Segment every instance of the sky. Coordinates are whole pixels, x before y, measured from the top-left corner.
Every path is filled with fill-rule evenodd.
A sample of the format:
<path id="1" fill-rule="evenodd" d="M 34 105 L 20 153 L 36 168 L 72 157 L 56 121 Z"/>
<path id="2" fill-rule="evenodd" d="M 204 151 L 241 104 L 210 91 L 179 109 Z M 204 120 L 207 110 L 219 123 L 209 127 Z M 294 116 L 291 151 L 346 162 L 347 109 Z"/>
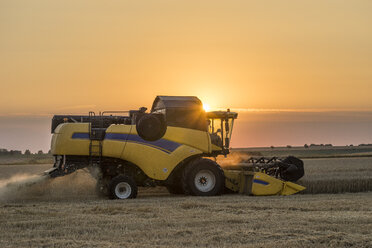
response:
<path id="1" fill-rule="evenodd" d="M 231 145 L 235 147 L 260 146 L 313 143 L 334 143 L 340 145 L 352 143 L 372 143 L 372 103 L 371 99 L 372 77 L 372 2 L 359 0 L 351 1 L 259 1 L 239 0 L 171 1 L 154 0 L 140 1 L 39 1 L 0 1 L 0 148 L 17 149 L 48 150 L 50 145 L 50 118 L 55 114 L 67 114 L 86 113 L 90 111 L 135 109 L 142 106 L 150 107 L 155 95 L 196 95 L 213 109 L 230 108 L 239 112 Z"/>

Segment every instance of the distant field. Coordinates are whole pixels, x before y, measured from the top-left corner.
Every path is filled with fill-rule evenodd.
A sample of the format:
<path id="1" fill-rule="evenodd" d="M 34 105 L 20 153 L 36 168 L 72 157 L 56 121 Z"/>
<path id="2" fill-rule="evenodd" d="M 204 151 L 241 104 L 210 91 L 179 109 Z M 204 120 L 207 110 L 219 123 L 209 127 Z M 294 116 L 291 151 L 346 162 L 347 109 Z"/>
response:
<path id="1" fill-rule="evenodd" d="M 321 158 L 344 157 L 372 157 L 372 146 L 334 146 L 330 147 L 324 146 L 317 146 L 308 148 L 300 147 L 293 147 L 289 148 L 285 147 L 276 147 L 272 148 L 268 147 L 260 148 L 237 148 L 231 149 L 232 153 L 243 153 L 254 156 L 265 156 L 270 157 L 274 156 L 283 157 L 291 155 L 301 158 Z"/>
<path id="2" fill-rule="evenodd" d="M 25 156 L 27 155 L 4 156 L 0 156 L 0 165 L 7 165 L 12 164 L 16 165 L 21 164 L 48 164 L 53 163 L 53 156 L 48 154 L 38 155 L 32 154 L 34 155 Z"/>

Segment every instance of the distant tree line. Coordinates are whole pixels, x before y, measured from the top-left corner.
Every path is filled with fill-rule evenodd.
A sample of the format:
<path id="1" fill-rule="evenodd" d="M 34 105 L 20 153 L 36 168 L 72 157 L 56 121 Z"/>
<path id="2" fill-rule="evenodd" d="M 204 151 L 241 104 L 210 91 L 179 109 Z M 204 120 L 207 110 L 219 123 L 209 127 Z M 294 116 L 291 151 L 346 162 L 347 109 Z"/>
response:
<path id="1" fill-rule="evenodd" d="M 333 147 L 333 145 L 331 144 L 313 144 L 307 145 L 309 144 L 304 144 L 304 148 L 317 147 Z M 372 143 L 367 143 L 369 144 L 360 144 L 357 146 L 361 147 L 372 146 Z M 290 145 L 286 145 L 286 148 L 292 148 L 292 146 Z M 275 149 L 276 147 L 272 145 L 273 146 L 270 146 L 271 149 Z M 345 145 L 348 146 L 352 147 L 355 145 L 351 144 L 349 145 Z M 280 148 L 282 147 L 277 147 Z"/>
<path id="2" fill-rule="evenodd" d="M 0 149 L 0 156 L 11 155 L 11 156 L 16 155 L 21 155 L 22 153 L 21 151 L 17 150 L 12 150 L 8 151 L 7 149 Z"/>
<path id="3" fill-rule="evenodd" d="M 305 144 L 304 146 L 305 148 L 314 147 L 331 147 L 334 145 L 330 144 L 309 144 L 311 145 Z M 360 147 L 367 146 L 372 146 L 372 144 L 359 144 L 358 146 Z M 355 146 L 352 144 L 348 145 L 351 146 Z M 289 147 L 288 145 L 287 147 Z"/>
<path id="4" fill-rule="evenodd" d="M 314 147 L 331 147 L 334 145 L 330 144 L 309 144 L 311 145 L 305 144 L 304 146 L 305 148 Z"/>
<path id="5" fill-rule="evenodd" d="M 29 149 L 25 150 L 25 151 L 22 155 L 22 151 L 18 150 L 14 150 L 0 149 L 0 156 L 15 156 L 24 155 L 28 156 L 33 155 Z M 34 153 L 34 155 L 40 155 L 51 154 L 51 152 L 49 149 L 48 153 L 45 153 L 41 150 L 37 151 L 39 152 Z"/>

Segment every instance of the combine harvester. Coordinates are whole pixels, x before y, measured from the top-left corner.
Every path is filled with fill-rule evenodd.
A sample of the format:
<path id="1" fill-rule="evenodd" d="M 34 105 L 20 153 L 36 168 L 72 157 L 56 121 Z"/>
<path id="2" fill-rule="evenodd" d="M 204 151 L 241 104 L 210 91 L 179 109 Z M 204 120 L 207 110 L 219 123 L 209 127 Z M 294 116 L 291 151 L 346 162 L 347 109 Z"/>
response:
<path id="1" fill-rule="evenodd" d="M 159 185 L 167 187 L 170 193 L 203 196 L 219 195 L 227 191 L 253 195 L 289 195 L 300 191 L 305 188 L 292 182 L 304 176 L 303 162 L 297 158 L 289 157 L 282 160 L 275 158 L 252 158 L 234 166 L 222 167 L 215 162 L 215 158 L 219 155 L 229 155 L 229 147 L 234 121 L 237 117 L 237 113 L 225 111 L 204 112 L 202 103 L 197 97 L 179 96 L 157 96 L 154 102 L 150 113 L 146 113 L 147 108 L 122 112 L 103 112 L 96 116 L 94 112 L 90 112 L 88 116 L 58 115 L 54 116 L 52 122 L 52 134 L 51 150 L 55 160 L 54 167 L 44 173 L 52 178 L 66 175 L 83 168 L 93 169 L 97 167 L 99 172 L 94 174 L 97 180 L 97 191 L 101 194 L 113 199 L 125 199 L 137 197 L 137 186 L 154 186 Z"/>

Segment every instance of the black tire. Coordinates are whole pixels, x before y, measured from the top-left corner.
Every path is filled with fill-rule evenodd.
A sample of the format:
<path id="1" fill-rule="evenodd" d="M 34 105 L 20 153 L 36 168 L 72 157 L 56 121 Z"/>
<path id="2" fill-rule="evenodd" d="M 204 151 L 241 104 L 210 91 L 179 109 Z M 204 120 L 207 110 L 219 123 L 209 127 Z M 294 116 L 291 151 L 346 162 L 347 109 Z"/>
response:
<path id="1" fill-rule="evenodd" d="M 136 123 L 136 129 L 139 136 L 143 139 L 147 141 L 154 141 L 159 139 L 163 137 L 167 129 L 167 127 L 166 123 L 162 114 L 145 114 L 141 116 L 140 116 L 137 122 Z"/>
<path id="2" fill-rule="evenodd" d="M 166 187 L 169 193 L 172 194 L 184 194 L 184 192 L 182 187 L 183 186 L 174 184 L 172 185 L 166 185 Z"/>
<path id="3" fill-rule="evenodd" d="M 288 181 L 295 182 L 304 176 L 304 165 L 303 161 L 295 157 L 291 156 L 288 157 L 282 161 L 284 163 L 288 165 L 286 166 L 281 167 L 280 172 L 280 176 L 283 180 Z"/>
<path id="4" fill-rule="evenodd" d="M 136 198 L 138 189 L 136 184 L 134 180 L 130 177 L 122 175 L 118 175 L 112 179 L 109 186 L 110 196 L 111 199 L 127 199 Z"/>
<path id="5" fill-rule="evenodd" d="M 238 193 L 234 191 L 226 187 L 225 187 L 223 191 L 223 194 L 235 194 Z"/>
<path id="6" fill-rule="evenodd" d="M 225 177 L 223 171 L 219 165 L 215 162 L 209 159 L 200 158 L 193 161 L 185 167 L 182 177 L 182 184 L 184 193 L 197 196 L 213 196 L 222 194 L 225 186 Z"/>

